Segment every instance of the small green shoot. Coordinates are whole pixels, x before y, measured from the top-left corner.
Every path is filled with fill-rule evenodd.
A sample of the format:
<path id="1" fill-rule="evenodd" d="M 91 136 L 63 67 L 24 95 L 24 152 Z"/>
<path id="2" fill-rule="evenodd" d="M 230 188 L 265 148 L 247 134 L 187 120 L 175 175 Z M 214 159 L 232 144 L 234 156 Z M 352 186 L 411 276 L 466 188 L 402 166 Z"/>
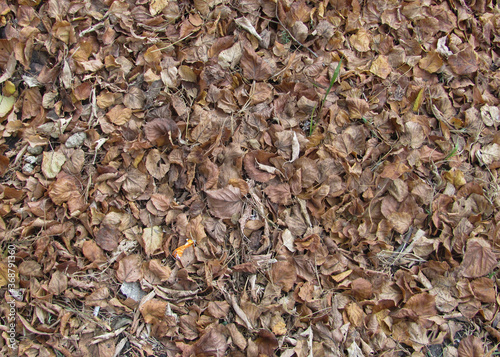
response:
<path id="1" fill-rule="evenodd" d="M 447 160 L 454 156 L 457 153 L 458 149 L 458 141 L 455 145 L 454 149 L 446 156 L 444 160 Z"/>
<path id="2" fill-rule="evenodd" d="M 321 102 L 321 104 L 320 108 L 318 112 L 321 113 L 322 110 L 327 97 L 329 94 L 334 84 L 339 76 L 342 63 L 343 59 L 343 57 L 342 57 L 339 62 L 337 66 L 331 79 L 330 84 Z M 316 107 L 315 107 L 312 112 L 310 122 L 309 131 L 309 135 L 312 135 L 313 132 L 317 124 L 317 123 L 314 122 L 314 115 L 316 112 Z"/>

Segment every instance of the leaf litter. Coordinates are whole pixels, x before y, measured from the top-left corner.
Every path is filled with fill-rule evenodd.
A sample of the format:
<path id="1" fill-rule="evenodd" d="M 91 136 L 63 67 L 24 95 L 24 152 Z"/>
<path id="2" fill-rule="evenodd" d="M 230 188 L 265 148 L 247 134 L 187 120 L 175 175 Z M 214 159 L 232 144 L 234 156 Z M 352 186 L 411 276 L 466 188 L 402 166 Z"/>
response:
<path id="1" fill-rule="evenodd" d="M 397 356 L 494 356 L 500 338 L 498 290 L 500 161 L 499 112 L 499 7 L 492 1 L 291 1 L 250 0 L 241 2 L 160 0 L 87 2 L 53 0 L 1 2 L 0 60 L 2 92 L 0 96 L 1 243 L 0 286 L 3 296 L 1 354 L 24 356 Z M 14 351 L 7 335 L 11 302 L 16 306 Z M 15 246 L 14 286 L 9 269 L 11 245 Z"/>

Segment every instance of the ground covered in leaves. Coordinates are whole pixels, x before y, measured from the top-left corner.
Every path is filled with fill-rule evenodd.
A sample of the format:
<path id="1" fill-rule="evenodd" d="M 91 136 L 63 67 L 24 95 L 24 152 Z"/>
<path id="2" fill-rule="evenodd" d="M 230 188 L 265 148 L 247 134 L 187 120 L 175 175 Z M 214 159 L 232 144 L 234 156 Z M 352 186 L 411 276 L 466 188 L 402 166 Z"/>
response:
<path id="1" fill-rule="evenodd" d="M 500 10 L 493 0 L 430 1 L 286 0 L 170 0 L 136 1 L 0 0 L 1 136 L 0 156 L 1 326 L 0 354 L 24 356 L 347 356 L 494 356 L 500 339 L 498 287 L 499 225 L 500 112 L 499 108 Z"/>

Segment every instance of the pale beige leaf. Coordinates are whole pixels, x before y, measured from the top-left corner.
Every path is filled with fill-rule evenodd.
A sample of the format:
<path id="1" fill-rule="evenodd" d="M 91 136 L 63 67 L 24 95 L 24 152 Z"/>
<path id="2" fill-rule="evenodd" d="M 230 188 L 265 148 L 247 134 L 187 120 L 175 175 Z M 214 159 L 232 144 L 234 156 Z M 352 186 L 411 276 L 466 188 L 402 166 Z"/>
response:
<path id="1" fill-rule="evenodd" d="M 163 234 L 162 227 L 156 226 L 150 227 L 144 228 L 142 236 L 142 242 L 145 252 L 149 256 L 155 253 L 162 248 Z"/>
<path id="2" fill-rule="evenodd" d="M 44 152 L 43 154 L 42 167 L 42 171 L 46 178 L 50 179 L 55 178 L 60 171 L 63 165 L 66 161 L 66 158 L 64 154 L 59 152 L 49 151 L 51 152 Z"/>

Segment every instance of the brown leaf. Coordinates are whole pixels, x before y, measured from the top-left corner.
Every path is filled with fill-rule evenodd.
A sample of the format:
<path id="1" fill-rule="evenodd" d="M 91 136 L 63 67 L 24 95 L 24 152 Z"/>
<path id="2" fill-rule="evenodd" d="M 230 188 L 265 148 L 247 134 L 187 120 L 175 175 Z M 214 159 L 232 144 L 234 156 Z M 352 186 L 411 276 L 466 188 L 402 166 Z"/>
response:
<path id="1" fill-rule="evenodd" d="M 486 277 L 476 279 L 471 282 L 471 288 L 473 292 L 475 297 L 484 303 L 493 303 L 496 301 L 495 284 L 493 280 Z"/>
<path id="2" fill-rule="evenodd" d="M 244 77 L 250 80 L 263 81 L 267 80 L 272 74 L 272 70 L 268 62 L 264 60 L 256 54 L 252 47 L 248 44 L 246 44 L 243 49 L 243 55 L 240 62 Z"/>
<path id="3" fill-rule="evenodd" d="M 286 261 L 277 261 L 272 267 L 270 273 L 271 282 L 276 285 L 280 287 L 283 291 L 287 292 L 291 290 L 296 282 L 297 276 L 295 266 L 290 263 Z"/>
<path id="4" fill-rule="evenodd" d="M 43 276 L 41 268 L 41 265 L 37 262 L 33 260 L 24 260 L 19 266 L 19 273 L 26 276 L 31 277 L 41 277 Z"/>
<path id="5" fill-rule="evenodd" d="M 258 336 L 255 342 L 257 344 L 258 348 L 260 354 L 266 356 L 273 356 L 274 352 L 279 346 L 278 341 L 274 334 L 270 331 L 266 330 L 261 330 L 258 332 Z"/>
<path id="6" fill-rule="evenodd" d="M 368 299 L 372 296 L 373 292 L 372 284 L 367 280 L 362 278 L 359 278 L 352 281 L 351 286 L 352 293 L 354 297 L 360 301 Z"/>
<path id="7" fill-rule="evenodd" d="M 212 328 L 205 332 L 201 338 L 193 345 L 191 353 L 197 356 L 205 356 L 224 357 L 226 351 L 228 347 L 228 343 L 221 326 L 217 326 Z"/>
<path id="8" fill-rule="evenodd" d="M 356 34 L 352 35 L 349 40 L 351 44 L 357 51 L 362 52 L 366 52 L 370 50 L 371 37 L 372 37 L 370 33 L 366 30 L 362 28 L 358 30 Z"/>
<path id="9" fill-rule="evenodd" d="M 266 182 L 270 180 L 275 177 L 275 174 L 268 171 L 266 171 L 261 168 L 259 168 L 259 164 L 269 166 L 270 164 L 268 160 L 276 155 L 263 151 L 254 150 L 247 153 L 244 158 L 244 164 L 245 170 L 249 177 L 254 180 L 260 182 Z"/>
<path id="10" fill-rule="evenodd" d="M 241 197 L 240 189 L 233 186 L 229 185 L 223 189 L 204 191 L 207 195 L 207 199 L 211 214 L 219 218 L 231 218 L 235 214 L 240 214 L 243 204 Z"/>
<path id="11" fill-rule="evenodd" d="M 434 51 L 431 51 L 423 58 L 419 61 L 419 67 L 426 71 L 430 73 L 434 73 L 438 71 L 442 66 L 443 65 L 443 61 L 438 53 Z"/>
<path id="12" fill-rule="evenodd" d="M 89 295 L 88 294 L 85 298 L 85 305 L 90 306 L 98 306 L 102 308 L 104 308 L 108 306 L 109 294 L 109 289 L 106 287 L 102 287 L 100 288 L 99 288 Z"/>
<path id="13" fill-rule="evenodd" d="M 394 212 L 389 215 L 388 220 L 396 231 L 401 234 L 405 233 L 409 228 L 412 223 L 413 219 L 411 215 L 409 213 L 405 212 Z"/>
<path id="14" fill-rule="evenodd" d="M 157 118 L 147 123 L 144 128 L 144 132 L 146 137 L 148 141 L 155 145 L 160 146 L 164 145 L 168 143 L 173 144 L 172 140 L 178 137 L 179 131 L 176 123 L 172 119 L 168 118 Z"/>
<path id="15" fill-rule="evenodd" d="M 277 204 L 282 205 L 288 205 L 292 204 L 292 197 L 290 191 L 290 185 L 286 184 L 271 185 L 266 187 L 264 191 L 271 201 Z"/>
<path id="16" fill-rule="evenodd" d="M 463 276 L 469 278 L 478 278 L 490 273 L 495 268 L 497 261 L 495 254 L 492 251 L 490 244 L 482 238 L 472 238 L 467 241 L 467 248 L 462 261 L 461 266 L 463 270 Z"/>
<path id="17" fill-rule="evenodd" d="M 169 266 L 167 265 L 162 265 L 161 261 L 158 259 L 152 259 L 152 260 L 148 262 L 148 269 L 162 282 L 168 280 L 172 272 Z"/>
<path id="18" fill-rule="evenodd" d="M 147 155 L 145 164 L 148 171 L 155 179 L 160 180 L 165 177 L 168 172 L 170 167 L 170 163 L 166 154 L 161 152 L 156 149 L 152 149 Z"/>
<path id="19" fill-rule="evenodd" d="M 161 249 L 163 241 L 163 232 L 161 226 L 155 226 L 151 227 L 144 228 L 141 240 L 145 253 L 149 256 L 157 252 Z"/>
<path id="20" fill-rule="evenodd" d="M 133 254 L 123 258 L 119 263 L 116 272 L 117 277 L 120 282 L 129 282 L 129 283 L 137 281 L 142 278 L 141 266 L 142 262 L 141 256 L 137 254 Z"/>
<path id="21" fill-rule="evenodd" d="M 387 57 L 383 55 L 379 55 L 372 63 L 370 68 L 370 72 L 383 79 L 386 79 L 392 71 L 392 69 L 388 61 Z"/>
<path id="22" fill-rule="evenodd" d="M 458 357 L 480 357 L 484 356 L 484 348 L 481 339 L 475 336 L 467 336 L 461 340 L 458 349 Z"/>
<path id="23" fill-rule="evenodd" d="M 143 109 L 146 98 L 144 93 L 140 88 L 136 87 L 131 87 L 129 91 L 124 97 L 123 102 L 127 108 L 134 110 Z"/>
<path id="24" fill-rule="evenodd" d="M 155 323 L 164 318 L 167 306 L 167 302 L 157 299 L 152 299 L 145 302 L 139 307 L 139 311 L 140 311 L 146 323 Z"/>
<path id="25" fill-rule="evenodd" d="M 52 275 L 51 279 L 48 285 L 48 290 L 51 294 L 58 295 L 62 294 L 67 288 L 68 283 L 68 279 L 66 273 L 62 271 L 56 270 Z"/>
<path id="26" fill-rule="evenodd" d="M 346 99 L 350 117 L 352 119 L 359 119 L 363 118 L 364 114 L 369 110 L 369 106 L 368 102 L 362 99 L 356 98 L 350 98 L 350 97 Z"/>
<path id="27" fill-rule="evenodd" d="M 475 73 L 478 69 L 478 60 L 477 55 L 472 47 L 469 44 L 464 50 L 456 54 L 452 55 L 448 58 L 448 62 L 451 68 L 456 74 L 461 75 L 465 75 Z"/>
<path id="28" fill-rule="evenodd" d="M 247 342 L 245 338 L 241 332 L 238 329 L 234 323 L 231 323 L 227 325 L 227 327 L 231 336 L 232 341 L 239 349 L 243 351 L 245 350 L 247 346 Z"/>
<path id="29" fill-rule="evenodd" d="M 410 309 L 415 312 L 419 316 L 432 316 L 437 314 L 435 299 L 435 296 L 427 293 L 421 293 L 413 296 L 405 303 L 405 308 Z"/>
<path id="30" fill-rule="evenodd" d="M 90 261 L 99 264 L 103 263 L 107 261 L 107 259 L 102 249 L 97 245 L 95 241 L 87 240 L 83 243 L 82 248 L 82 252 L 85 257 L 86 258 Z"/>
<path id="31" fill-rule="evenodd" d="M 102 228 L 97 231 L 95 235 L 95 242 L 103 249 L 107 251 L 113 251 L 117 247 L 120 240 L 121 235 L 119 230 L 113 227 L 107 225 L 103 225 Z"/>
<path id="32" fill-rule="evenodd" d="M 131 119 L 132 113 L 131 109 L 129 108 L 125 108 L 124 106 L 120 105 L 115 105 L 106 115 L 111 122 L 116 125 L 120 126 L 125 124 Z"/>
<path id="33" fill-rule="evenodd" d="M 212 316 L 215 318 L 219 319 L 223 319 L 227 317 L 229 310 L 229 304 L 225 301 L 210 301 L 208 304 L 207 312 Z"/>
<path id="34" fill-rule="evenodd" d="M 363 321 L 365 315 L 362 309 L 357 303 L 353 302 L 350 302 L 346 307 L 346 312 L 350 322 L 356 327 L 360 327 L 362 325 Z"/>
<path id="35" fill-rule="evenodd" d="M 123 190 L 127 192 L 130 196 L 130 198 L 134 199 L 138 197 L 143 194 L 148 183 L 148 176 L 139 170 L 132 167 L 127 173 L 124 180 L 123 186 Z"/>

